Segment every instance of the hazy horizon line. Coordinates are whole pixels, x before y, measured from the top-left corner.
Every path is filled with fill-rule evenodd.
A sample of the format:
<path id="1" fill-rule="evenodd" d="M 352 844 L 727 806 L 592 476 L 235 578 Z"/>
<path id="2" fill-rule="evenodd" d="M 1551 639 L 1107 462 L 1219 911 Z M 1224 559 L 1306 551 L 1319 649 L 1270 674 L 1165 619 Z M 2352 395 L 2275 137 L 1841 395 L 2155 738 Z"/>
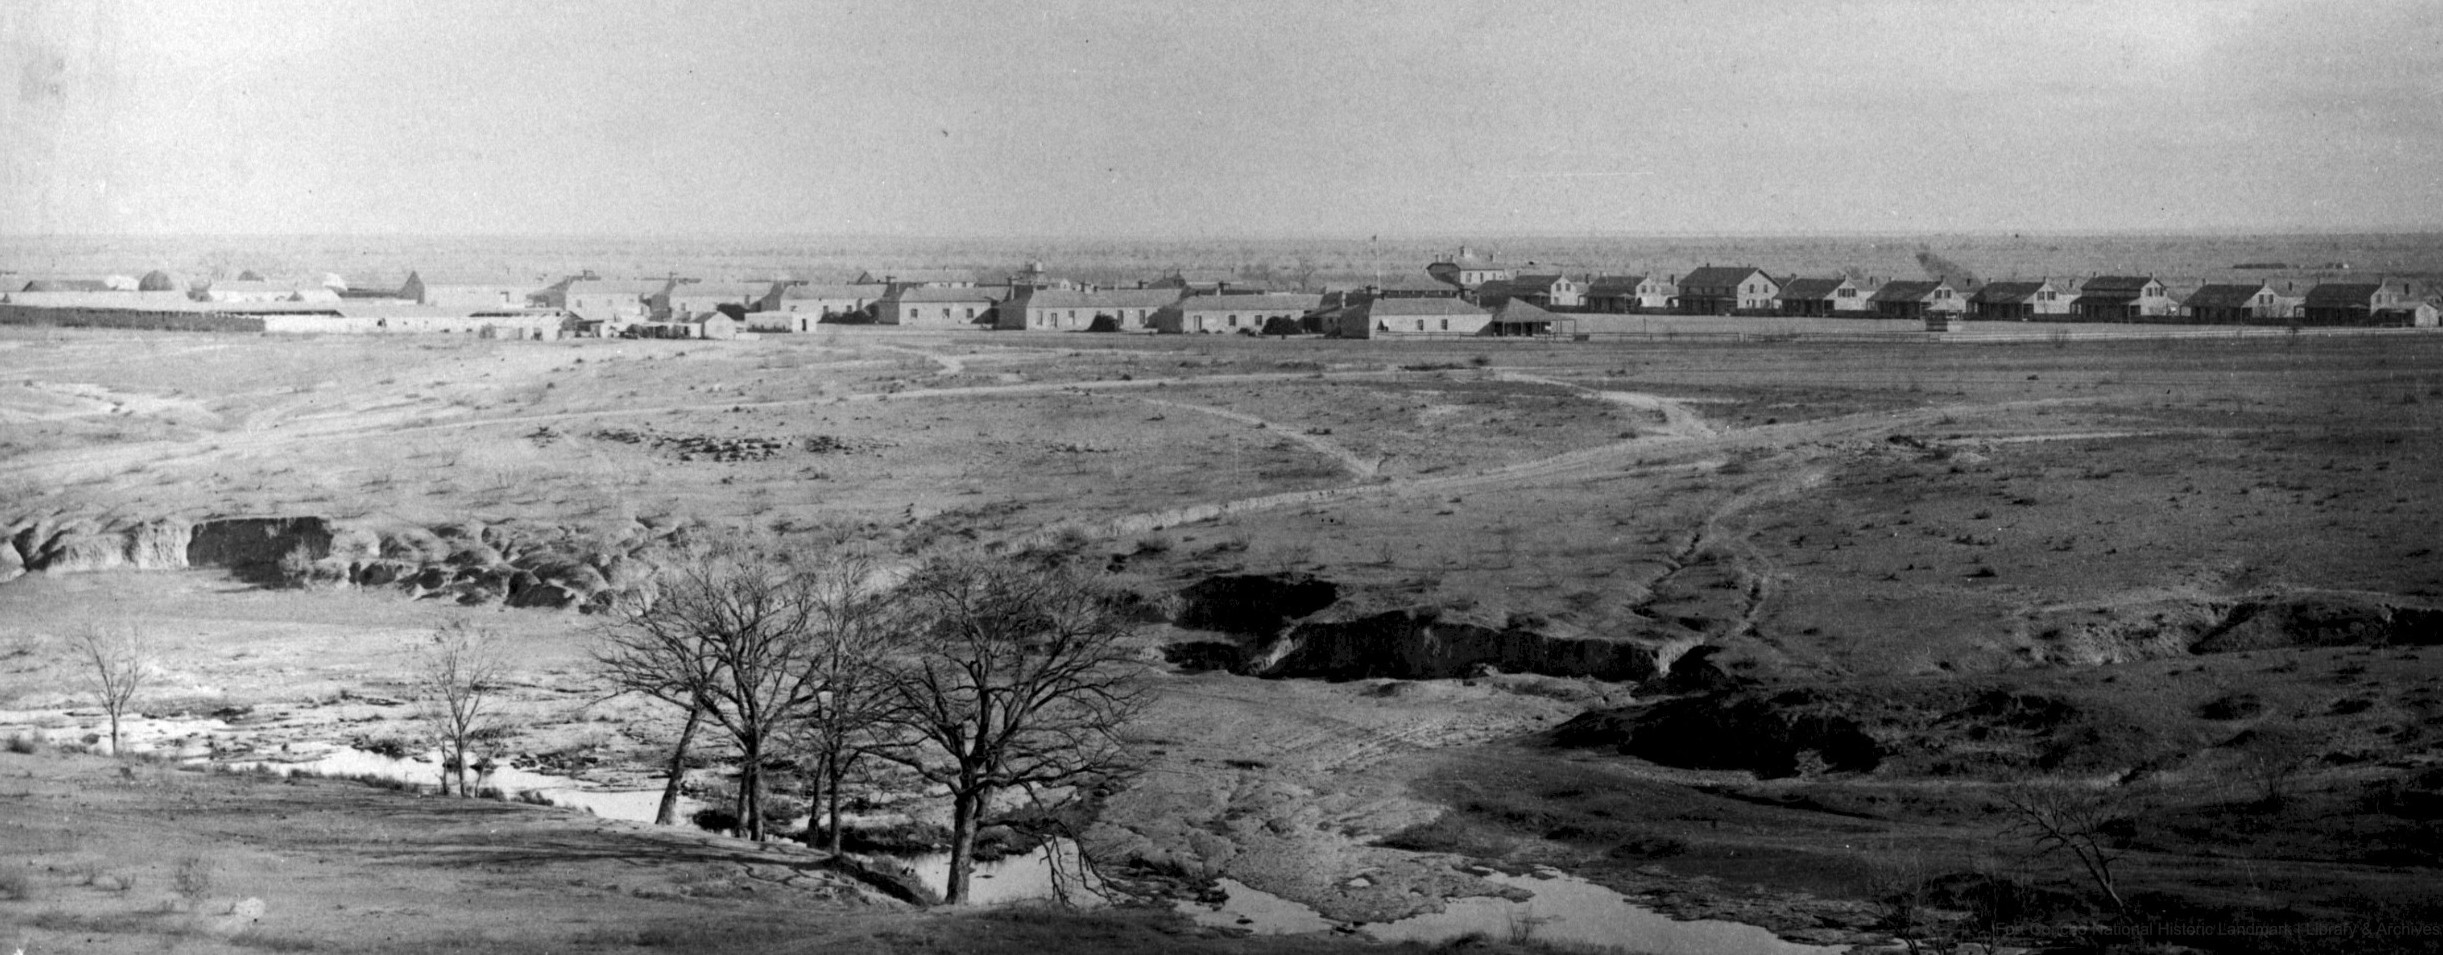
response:
<path id="1" fill-rule="evenodd" d="M 0 242 L 154 240 L 365 239 L 705 240 L 932 241 L 954 242 L 1229 241 L 1330 241 L 1363 243 L 1386 242 L 1727 238 L 1916 237 L 1948 236 L 1982 238 L 2117 236 L 2281 236 L 2426 235 L 2443 234 L 2443 224 L 2419 226 L 2323 227 L 2301 226 L 2266 228 L 2245 227 L 1982 229 L 1891 229 L 1675 230 L 1564 232 L 1511 231 L 1384 233 L 1316 233 L 1304 232 L 1201 234 L 1115 232 L 1060 234 L 949 234 L 862 232 L 682 231 L 652 232 L 314 232 L 0 233 Z"/>

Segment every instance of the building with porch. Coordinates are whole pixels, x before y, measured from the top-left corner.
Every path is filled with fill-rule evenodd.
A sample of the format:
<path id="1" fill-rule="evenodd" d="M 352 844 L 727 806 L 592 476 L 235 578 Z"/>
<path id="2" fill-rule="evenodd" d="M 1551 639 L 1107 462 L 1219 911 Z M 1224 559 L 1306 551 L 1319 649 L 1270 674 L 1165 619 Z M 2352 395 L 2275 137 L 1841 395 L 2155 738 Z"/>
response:
<path id="1" fill-rule="evenodd" d="M 1762 270 L 1751 266 L 1716 267 L 1708 265 L 1695 270 L 1676 281 L 1680 312 L 1691 315 L 1727 315 L 1744 312 L 1753 314 L 1769 311 L 1774 308 L 1774 297 L 1780 292 L 1780 283 Z"/>
<path id="2" fill-rule="evenodd" d="M 2203 285 L 2181 300 L 2182 313 L 2189 321 L 2201 324 L 2247 324 L 2280 321 L 2290 317 L 2291 302 L 2268 282 L 2250 283 L 2212 283 Z"/>
<path id="3" fill-rule="evenodd" d="M 1965 302 L 1945 280 L 1907 280 L 1886 282 L 1870 298 L 1878 318 L 1921 319 L 1933 315 L 1959 315 L 1965 312 Z"/>
<path id="4" fill-rule="evenodd" d="M 1853 279 L 1843 276 L 1828 278 L 1807 278 L 1793 277 L 1783 284 L 1774 297 L 1775 311 L 1785 316 L 1824 317 L 1838 315 L 1860 316 L 1871 311 L 1868 299 Z"/>
<path id="5" fill-rule="evenodd" d="M 2404 295 L 2389 282 L 2372 283 L 2321 283 L 2309 289 L 2299 305 L 2298 317 L 2301 324 L 2316 326 L 2365 326 L 2379 324 L 2379 313 L 2400 308 Z"/>
<path id="6" fill-rule="evenodd" d="M 1967 316 L 1981 320 L 2027 320 L 2049 316 L 2063 316 L 2069 313 L 2069 300 L 2048 280 L 2033 281 L 2005 281 L 1988 283 L 1967 298 Z"/>
<path id="7" fill-rule="evenodd" d="M 2179 306 L 2169 295 L 2165 285 L 2151 276 L 2095 276 L 2081 284 L 2070 312 L 2075 318 L 2086 321 L 2129 322 L 2149 317 L 2178 315 Z"/>

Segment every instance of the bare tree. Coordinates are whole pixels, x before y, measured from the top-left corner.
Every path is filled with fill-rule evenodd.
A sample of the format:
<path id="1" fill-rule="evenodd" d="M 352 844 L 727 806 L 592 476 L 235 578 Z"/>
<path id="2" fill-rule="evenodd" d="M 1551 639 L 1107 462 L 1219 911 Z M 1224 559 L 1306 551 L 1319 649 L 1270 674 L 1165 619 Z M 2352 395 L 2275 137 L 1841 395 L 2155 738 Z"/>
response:
<path id="1" fill-rule="evenodd" d="M 895 744 L 884 718 L 892 704 L 885 685 L 883 668 L 898 635 L 892 600 L 871 560 L 850 554 L 827 561 L 810 579 L 815 612 L 807 661 L 817 692 L 798 727 L 798 736 L 812 761 L 809 831 L 818 815 L 828 817 L 827 846 L 834 855 L 842 850 L 841 801 L 847 780 L 862 758 Z"/>
<path id="2" fill-rule="evenodd" d="M 607 629 L 595 658 L 615 686 L 691 709 L 720 728 L 737 748 L 740 761 L 735 811 L 741 835 L 759 840 L 766 836 L 762 802 L 764 764 L 780 734 L 818 699 L 821 672 L 808 661 L 818 608 L 815 574 L 789 566 L 780 554 L 748 542 L 731 542 L 700 549 L 657 579 L 657 594 L 626 606 L 624 615 Z"/>
<path id="3" fill-rule="evenodd" d="M 2065 851 L 2071 854 L 2118 913 L 2128 915 L 2129 906 L 2119 891 L 2113 865 L 2125 854 L 2124 835 L 2135 815 L 2127 792 L 2069 783 L 2028 783 L 2011 787 L 2002 796 L 2013 830 L 2029 839 L 2038 856 Z"/>
<path id="4" fill-rule="evenodd" d="M 2304 773 L 2318 750 L 2316 739 L 2292 726 L 2261 726 L 2245 732 L 2227 745 L 2237 751 L 2239 772 L 2252 786 L 2258 797 L 2258 805 L 2267 809 L 2279 809 L 2287 803 L 2295 778 Z"/>
<path id="5" fill-rule="evenodd" d="M 1117 730 L 1143 706 L 1136 668 L 1118 642 L 1129 629 L 1106 596 L 1072 569 L 977 558 L 940 558 L 919 567 L 900 588 L 907 616 L 906 648 L 887 677 L 894 707 L 887 718 L 916 745 L 879 753 L 949 791 L 953 804 L 951 860 L 944 900 L 957 905 L 969 896 L 976 833 L 995 796 L 1010 790 L 1079 792 L 1127 770 Z"/>
<path id="6" fill-rule="evenodd" d="M 462 619 L 440 625 L 419 650 L 414 666 L 419 695 L 419 712 L 433 738 L 442 750 L 442 794 L 450 793 L 452 779 L 461 798 L 473 797 L 468 782 L 470 754 L 479 742 L 493 734 L 502 724 L 491 697 L 507 673 L 497 633 Z"/>
<path id="7" fill-rule="evenodd" d="M 715 657 L 704 638 L 685 629 L 648 623 L 652 600 L 640 598 L 621 602 L 621 615 L 599 633 L 593 655 L 595 664 L 611 687 L 611 696 L 635 693 L 679 708 L 686 715 L 667 762 L 665 786 L 655 816 L 655 825 L 674 825 L 689 752 L 706 714 L 701 690 L 716 676 Z"/>
<path id="8" fill-rule="evenodd" d="M 107 625 L 91 624 L 78 631 L 71 641 L 77 656 L 86 666 L 87 681 L 97 694 L 108 718 L 111 753 L 115 756 L 122 753 L 121 722 L 132 701 L 145 683 L 152 656 L 150 642 L 143 631 L 131 624 Z"/>

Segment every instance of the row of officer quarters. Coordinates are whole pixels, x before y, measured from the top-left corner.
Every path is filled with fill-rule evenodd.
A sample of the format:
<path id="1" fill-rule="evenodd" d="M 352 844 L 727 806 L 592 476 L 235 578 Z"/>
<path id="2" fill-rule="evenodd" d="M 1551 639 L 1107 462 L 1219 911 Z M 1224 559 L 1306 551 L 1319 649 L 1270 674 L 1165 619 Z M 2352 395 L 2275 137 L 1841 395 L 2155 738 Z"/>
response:
<path id="1" fill-rule="evenodd" d="M 1775 276 L 1758 266 L 1703 266 L 1682 274 L 1574 275 L 1556 268 L 1501 265 L 1464 248 L 1420 271 L 1313 291 L 1279 291 L 1226 274 L 1177 272 L 1129 287 L 1105 288 L 1052 276 L 1037 262 L 995 281 L 953 270 L 870 270 L 838 284 L 788 280 L 709 282 L 684 278 L 606 279 L 593 275 L 408 273 L 399 284 L 355 288 L 333 274 L 285 282 L 246 272 L 235 280 L 191 281 L 163 272 L 95 279 L 38 279 L 0 288 L 0 303 L 63 308 L 191 311 L 215 314 L 279 314 L 281 330 L 313 330 L 315 317 L 333 318 L 329 331 L 480 330 L 486 321 L 532 334 L 719 339 L 750 333 L 804 333 L 828 324 L 868 324 L 941 330 L 1096 331 L 1184 334 L 1316 334 L 1355 338 L 1549 335 L 1570 329 L 1572 314 L 1664 314 L 2005 321 L 2434 326 L 2437 307 L 2403 282 L 2321 283 L 2301 291 L 2267 282 L 2214 283 L 2179 290 L 2149 275 L 2099 275 L 2075 282 L 2041 279 L 1962 284 L 1943 279 L 1877 281 L 1853 276 Z"/>
<path id="2" fill-rule="evenodd" d="M 2437 307 L 2406 282 L 2325 282 L 2301 291 L 2269 282 L 2211 283 L 2181 290 L 2152 275 L 2099 275 L 2075 282 L 2048 279 L 1962 284 L 1945 279 L 1879 281 L 1848 276 L 1778 277 L 1756 266 L 1703 266 L 1682 275 L 1635 274 L 1574 277 L 1528 265 L 1516 269 L 1498 266 L 1462 248 L 1456 256 L 1427 266 L 1427 275 L 1459 297 L 1490 308 L 1515 298 L 1558 313 L 1784 316 L 1919 319 L 1946 316 L 1980 320 L 2228 324 L 2371 325 L 2436 326 Z"/>

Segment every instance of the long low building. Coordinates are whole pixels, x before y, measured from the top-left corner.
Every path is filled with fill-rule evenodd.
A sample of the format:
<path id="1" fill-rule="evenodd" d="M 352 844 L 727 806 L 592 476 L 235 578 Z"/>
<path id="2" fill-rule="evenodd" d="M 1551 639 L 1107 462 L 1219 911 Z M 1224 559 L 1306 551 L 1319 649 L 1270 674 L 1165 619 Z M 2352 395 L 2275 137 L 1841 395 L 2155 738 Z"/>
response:
<path id="1" fill-rule="evenodd" d="M 1341 315 L 1337 337 L 1361 339 L 1425 338 L 1482 335 L 1491 327 L 1492 315 L 1485 310 L 1462 300 L 1450 298 L 1377 298 L 1345 310 Z"/>
<path id="2" fill-rule="evenodd" d="M 1155 310 L 1149 322 L 1152 331 L 1164 334 L 1262 332 L 1268 322 L 1280 319 L 1294 322 L 1321 305 L 1324 296 L 1315 294 L 1267 293 L 1247 295 L 1239 294 L 1200 295 L 1180 300 Z"/>
<path id="3" fill-rule="evenodd" d="M 895 286 L 872 306 L 877 324 L 914 328 L 943 329 L 973 329 L 990 320 L 1006 295 L 1006 288 L 969 286 Z"/>
<path id="4" fill-rule="evenodd" d="M 580 322 L 572 312 L 555 308 L 458 308 L 399 302 L 304 302 L 219 303 L 154 299 L 148 302 L 56 304 L 0 303 L 0 324 L 119 328 L 125 329 L 259 332 L 289 334 L 466 334 L 489 338 L 551 340 L 567 336 Z"/>
<path id="5" fill-rule="evenodd" d="M 1096 291 L 1026 290 L 1000 306 L 996 327 L 1005 330 L 1094 330 L 1099 319 L 1114 331 L 1150 331 L 1154 312 L 1181 300 L 1182 289 L 1117 289 Z"/>

